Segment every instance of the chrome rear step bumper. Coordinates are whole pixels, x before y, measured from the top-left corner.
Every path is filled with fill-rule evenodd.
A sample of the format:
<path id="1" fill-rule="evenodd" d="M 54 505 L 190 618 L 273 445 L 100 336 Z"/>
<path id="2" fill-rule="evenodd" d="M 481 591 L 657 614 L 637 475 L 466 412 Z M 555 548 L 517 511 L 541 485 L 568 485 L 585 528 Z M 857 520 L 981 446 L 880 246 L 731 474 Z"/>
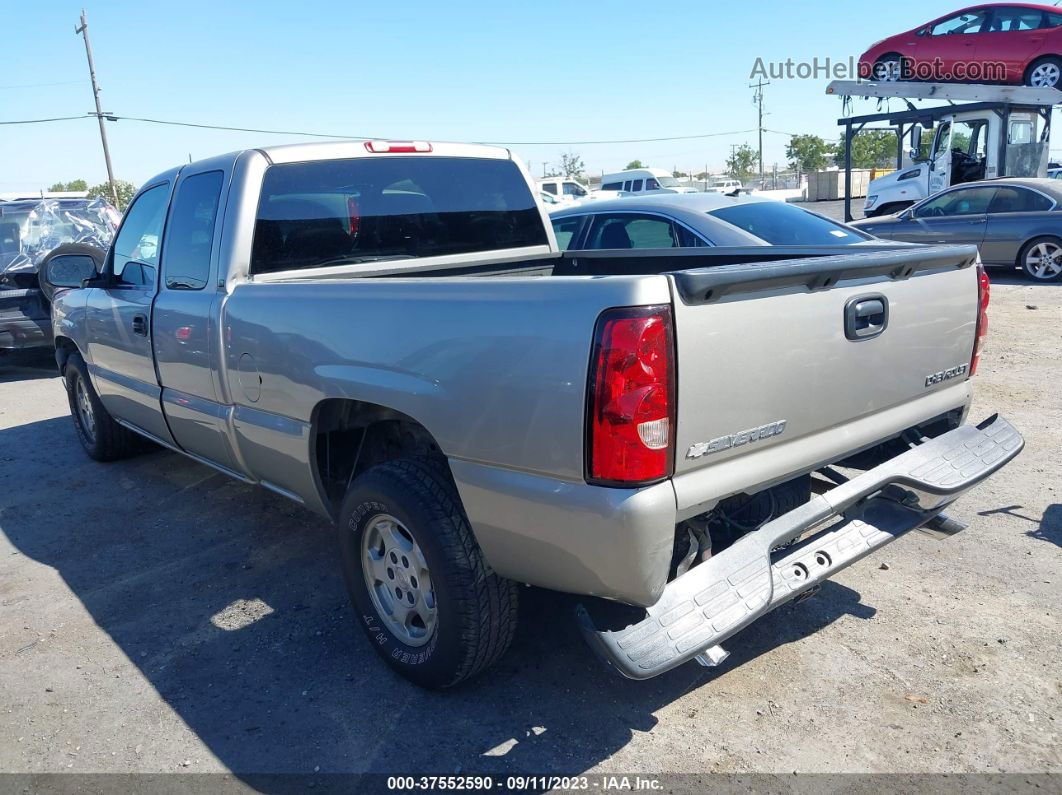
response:
<path id="1" fill-rule="evenodd" d="M 774 608 L 790 600 L 905 533 L 929 523 L 950 503 L 1006 464 L 1023 449 L 1023 436 L 1007 421 L 994 415 L 977 426 L 965 425 L 910 450 L 810 500 L 802 506 L 771 521 L 667 585 L 659 601 L 645 611 L 645 617 L 633 624 L 605 627 L 581 604 L 577 611 L 583 634 L 594 649 L 624 676 L 634 679 L 648 679 L 699 656 Z M 829 523 L 824 529 L 788 547 L 780 547 L 815 527 Z"/>

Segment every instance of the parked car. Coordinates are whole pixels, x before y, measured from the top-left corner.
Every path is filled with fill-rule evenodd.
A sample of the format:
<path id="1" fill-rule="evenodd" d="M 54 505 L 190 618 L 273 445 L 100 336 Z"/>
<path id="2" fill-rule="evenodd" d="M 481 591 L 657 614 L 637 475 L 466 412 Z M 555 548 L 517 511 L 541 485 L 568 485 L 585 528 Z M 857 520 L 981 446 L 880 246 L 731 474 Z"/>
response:
<path id="1" fill-rule="evenodd" d="M 52 346 L 49 299 L 40 288 L 38 270 L 49 254 L 64 245 L 80 245 L 88 250 L 106 248 L 120 219 L 120 214 L 108 203 L 100 199 L 36 198 L 0 202 L 0 354 L 34 348 L 46 349 Z"/>
<path id="2" fill-rule="evenodd" d="M 710 192 L 719 193 L 729 196 L 736 196 L 740 194 L 743 189 L 741 181 L 730 179 L 725 180 L 718 180 L 706 187 L 705 192 Z"/>
<path id="3" fill-rule="evenodd" d="M 148 180 L 130 205 L 101 270 L 77 257 L 53 257 L 43 274 L 54 295 L 55 348 L 77 437 L 88 456 L 106 462 L 131 454 L 140 436 L 297 502 L 337 522 L 338 553 L 358 622 L 388 665 L 424 687 L 452 686 L 497 661 L 514 636 L 520 582 L 581 595 L 580 627 L 606 661 L 628 677 L 648 678 L 694 658 L 711 665 L 726 657 L 719 644 L 758 618 L 914 528 L 953 533 L 962 527 L 940 512 L 1021 451 L 1022 436 L 1001 417 L 964 425 L 986 322 L 988 287 L 972 247 L 865 246 L 741 246 L 653 252 L 559 250 L 534 186 L 508 150 L 474 145 L 371 141 L 262 147 L 180 166 Z M 866 470 L 837 485 L 813 473 L 842 460 Z M 115 477 L 101 476 L 97 487 L 122 491 Z M 840 240 L 863 235 L 835 227 Z"/>
<path id="4" fill-rule="evenodd" d="M 763 198 L 735 198 L 716 193 L 662 194 L 628 198 L 556 210 L 549 214 L 560 250 L 693 248 L 712 246 L 764 246 L 777 245 L 838 246 L 873 242 L 870 235 L 791 204 Z"/>
<path id="5" fill-rule="evenodd" d="M 1002 3 L 973 6 L 936 19 L 906 32 L 883 39 L 870 47 L 859 59 L 860 75 L 879 81 L 919 79 L 937 82 L 1006 83 L 1062 89 L 1062 9 L 1053 6 L 1022 3 Z"/>
<path id="6" fill-rule="evenodd" d="M 552 195 L 560 204 L 571 204 L 585 199 L 590 196 L 590 189 L 573 178 L 555 177 L 537 179 L 539 191 Z"/>
<path id="7" fill-rule="evenodd" d="M 1056 281 L 1062 278 L 1062 184 L 1052 179 L 1003 178 L 966 184 L 952 188 L 922 201 L 899 214 L 855 221 L 851 225 L 862 231 L 882 238 L 919 243 L 970 243 L 979 246 L 981 260 L 985 265 L 1021 268 L 1027 276 L 1037 281 Z"/>
<path id="8" fill-rule="evenodd" d="M 638 168 L 603 175 L 601 179 L 601 192 L 621 191 L 625 194 L 666 193 L 685 193 L 696 192 L 693 188 L 681 185 L 678 180 L 667 170 L 656 168 Z"/>

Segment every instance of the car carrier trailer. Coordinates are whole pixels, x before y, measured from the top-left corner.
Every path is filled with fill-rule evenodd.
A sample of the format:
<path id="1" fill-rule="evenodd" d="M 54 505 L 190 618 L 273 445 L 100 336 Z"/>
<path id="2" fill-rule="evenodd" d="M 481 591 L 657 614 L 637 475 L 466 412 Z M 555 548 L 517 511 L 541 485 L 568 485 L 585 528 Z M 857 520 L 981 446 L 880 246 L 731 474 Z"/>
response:
<path id="1" fill-rule="evenodd" d="M 896 171 L 869 183 L 863 214 L 870 216 L 896 212 L 953 184 L 1003 176 L 1046 177 L 1048 168 L 1051 113 L 1055 106 L 1062 104 L 1062 91 L 1052 88 L 1017 86 L 915 82 L 886 82 L 832 81 L 825 93 L 850 98 L 903 99 L 907 109 L 839 118 L 838 124 L 844 127 L 845 221 L 852 221 L 851 204 L 852 140 L 869 125 L 885 125 L 869 128 L 893 130 L 896 134 Z M 934 129 L 934 138 L 926 159 L 920 156 L 922 129 Z M 950 104 L 917 108 L 915 101 L 944 101 Z M 965 126 L 969 132 L 963 140 L 955 135 L 956 127 Z M 965 139 L 965 149 L 954 146 Z M 909 140 L 910 148 L 905 150 L 904 140 Z"/>

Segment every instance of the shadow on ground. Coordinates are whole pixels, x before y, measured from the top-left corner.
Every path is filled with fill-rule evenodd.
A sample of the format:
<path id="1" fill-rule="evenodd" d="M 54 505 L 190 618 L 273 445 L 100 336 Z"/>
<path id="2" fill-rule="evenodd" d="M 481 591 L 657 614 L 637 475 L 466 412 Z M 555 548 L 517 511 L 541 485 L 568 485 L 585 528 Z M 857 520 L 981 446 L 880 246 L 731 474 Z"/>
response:
<path id="1" fill-rule="evenodd" d="M 648 682 L 627 682 L 607 673 L 580 639 L 571 616 L 572 597 L 530 589 L 523 590 L 522 625 L 511 651 L 494 670 L 461 688 L 443 693 L 422 692 L 394 675 L 378 659 L 354 623 L 337 564 L 332 528 L 297 506 L 267 492 L 247 487 L 175 454 L 159 451 L 105 466 L 88 461 L 78 447 L 67 417 L 0 430 L 0 479 L 19 486 L 0 494 L 0 528 L 22 554 L 55 569 L 98 624 L 211 752 L 234 772 L 391 772 L 582 772 L 602 761 L 657 723 L 653 713 L 693 688 L 715 687 L 734 667 L 813 632 L 848 614 L 865 619 L 875 614 L 854 591 L 829 581 L 814 599 L 776 611 L 727 644 L 733 655 L 721 668 L 709 670 L 690 664 Z"/>
<path id="2" fill-rule="evenodd" d="M 0 355 L 0 383 L 6 383 L 47 378 L 57 377 L 56 363 L 51 349 L 41 351 L 13 352 L 5 352 Z"/>

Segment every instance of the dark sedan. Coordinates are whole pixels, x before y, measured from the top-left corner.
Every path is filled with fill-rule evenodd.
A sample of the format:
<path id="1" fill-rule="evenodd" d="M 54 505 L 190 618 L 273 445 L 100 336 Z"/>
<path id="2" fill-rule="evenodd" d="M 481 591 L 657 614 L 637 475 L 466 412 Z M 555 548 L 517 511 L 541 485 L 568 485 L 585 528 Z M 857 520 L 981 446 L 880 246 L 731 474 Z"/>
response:
<path id="1" fill-rule="evenodd" d="M 1059 180 L 1005 178 L 964 184 L 931 196 L 898 214 L 856 221 L 851 224 L 862 231 L 882 238 L 917 243 L 977 243 L 984 265 L 1018 267 L 1035 281 L 1057 281 L 1062 279 L 1062 184 Z"/>

